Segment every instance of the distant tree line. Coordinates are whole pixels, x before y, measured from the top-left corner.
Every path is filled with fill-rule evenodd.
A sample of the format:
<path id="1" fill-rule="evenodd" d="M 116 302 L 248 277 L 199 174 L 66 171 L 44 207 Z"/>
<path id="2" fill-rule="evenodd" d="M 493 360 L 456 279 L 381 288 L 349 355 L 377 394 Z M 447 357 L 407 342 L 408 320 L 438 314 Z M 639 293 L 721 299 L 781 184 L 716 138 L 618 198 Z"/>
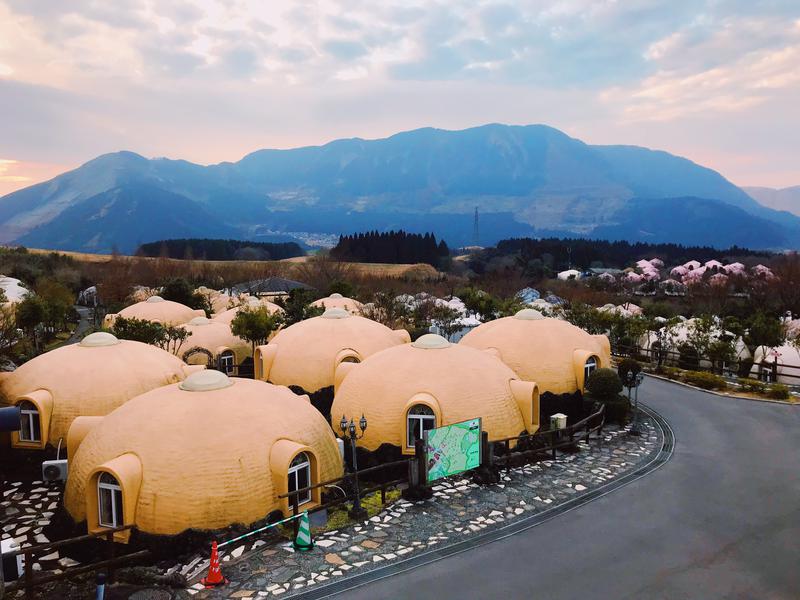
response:
<path id="1" fill-rule="evenodd" d="M 546 255 L 552 258 L 553 268 L 557 269 L 566 268 L 568 264 L 574 268 L 584 269 L 596 266 L 624 268 L 640 259 L 657 257 L 662 259 L 667 265 L 683 263 L 692 259 L 704 262 L 713 259 L 719 260 L 750 256 L 771 257 L 770 252 L 756 251 L 734 246 L 725 250 L 702 246 L 683 246 L 678 244 L 664 243 L 653 244 L 638 242 L 559 238 L 515 238 L 499 241 L 495 248 L 490 248 L 484 251 L 484 258 L 489 259 L 499 256 L 517 255 L 524 260 L 539 258 Z"/>
<path id="2" fill-rule="evenodd" d="M 330 250 L 331 256 L 340 260 L 360 262 L 405 264 L 410 263 L 426 263 L 438 268 L 442 268 L 448 263 L 450 251 L 443 239 L 437 243 L 436 237 L 432 233 L 420 234 L 407 233 L 401 230 L 397 231 L 382 232 L 374 231 L 344 236 L 340 236 L 337 246 Z"/>
<path id="3" fill-rule="evenodd" d="M 161 240 L 140 245 L 136 253 L 138 256 L 183 259 L 217 260 L 224 261 L 247 260 L 277 260 L 306 255 L 304 251 L 296 242 L 275 243 L 234 240 L 212 239 L 193 239 L 175 239 Z"/>

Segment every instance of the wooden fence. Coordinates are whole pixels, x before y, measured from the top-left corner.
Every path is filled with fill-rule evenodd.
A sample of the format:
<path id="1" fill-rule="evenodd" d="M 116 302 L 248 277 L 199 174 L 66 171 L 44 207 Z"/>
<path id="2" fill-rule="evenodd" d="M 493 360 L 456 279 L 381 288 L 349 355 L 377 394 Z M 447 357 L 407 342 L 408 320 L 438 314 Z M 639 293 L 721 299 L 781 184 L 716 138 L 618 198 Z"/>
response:
<path id="1" fill-rule="evenodd" d="M 6 557 L 15 557 L 21 554 L 24 558 L 24 570 L 23 575 L 20 579 L 5 584 L 0 591 L 0 599 L 3 591 L 10 592 L 25 589 L 25 598 L 34 598 L 33 591 L 36 587 L 52 582 L 67 579 L 83 573 L 105 570 L 108 583 L 113 582 L 115 568 L 125 563 L 144 558 L 150 554 L 150 550 L 143 550 L 116 557 L 116 549 L 114 541 L 114 533 L 134 528 L 129 525 L 62 540 L 40 544 L 19 549 L 4 555 Z M 34 557 L 62 548 L 72 545 L 98 539 L 105 539 L 107 551 L 107 559 L 89 564 L 65 568 L 61 573 L 54 573 L 42 572 L 36 576 L 33 570 Z"/>

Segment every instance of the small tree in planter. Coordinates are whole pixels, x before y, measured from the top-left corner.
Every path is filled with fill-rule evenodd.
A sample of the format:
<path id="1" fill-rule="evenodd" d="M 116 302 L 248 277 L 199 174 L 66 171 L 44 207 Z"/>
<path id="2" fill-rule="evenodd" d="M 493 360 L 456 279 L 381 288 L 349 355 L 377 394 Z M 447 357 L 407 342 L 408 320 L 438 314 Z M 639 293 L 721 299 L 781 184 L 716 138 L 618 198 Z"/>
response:
<path id="1" fill-rule="evenodd" d="M 598 368 L 591 374 L 586 384 L 589 399 L 605 404 L 606 422 L 613 422 L 623 425 L 627 422 L 630 411 L 630 403 L 627 397 L 622 394 L 623 383 L 619 376 L 613 369 L 605 368 Z"/>

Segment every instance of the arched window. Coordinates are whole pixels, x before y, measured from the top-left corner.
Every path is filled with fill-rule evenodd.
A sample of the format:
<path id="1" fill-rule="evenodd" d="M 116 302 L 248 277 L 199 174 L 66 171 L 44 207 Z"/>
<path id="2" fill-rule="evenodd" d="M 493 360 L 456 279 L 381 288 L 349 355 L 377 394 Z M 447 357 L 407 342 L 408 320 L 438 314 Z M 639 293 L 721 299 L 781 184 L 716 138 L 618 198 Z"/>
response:
<path id="1" fill-rule="evenodd" d="M 311 486 L 311 467 L 309 457 L 304 451 L 295 456 L 290 465 L 288 472 L 288 492 L 290 493 Z M 301 505 L 311 500 L 311 490 L 307 490 L 297 495 L 297 504 Z M 293 505 L 293 497 L 289 496 L 289 504 Z"/>
<path id="2" fill-rule="evenodd" d="M 416 404 L 410 408 L 407 414 L 407 447 L 413 448 L 417 439 L 423 439 L 424 432 L 436 428 L 436 419 L 433 410 L 426 405 L 422 404 Z"/>
<path id="3" fill-rule="evenodd" d="M 219 359 L 219 370 L 228 375 L 232 375 L 234 371 L 235 367 L 235 357 L 233 352 L 229 350 L 226 350 L 220 354 Z"/>
<path id="4" fill-rule="evenodd" d="M 584 387 L 589 378 L 591 373 L 595 371 L 597 367 L 597 361 L 596 357 L 592 356 L 587 359 L 587 360 L 584 366 Z"/>
<path id="5" fill-rule="evenodd" d="M 19 440 L 25 442 L 41 442 L 41 437 L 40 416 L 37 408 L 35 404 L 27 400 L 20 402 L 21 423 L 21 427 L 19 431 Z"/>
<path id="6" fill-rule="evenodd" d="M 104 527 L 115 528 L 120 527 L 124 524 L 123 513 L 123 504 L 121 487 L 115 477 L 107 472 L 102 472 L 98 479 L 98 522 L 100 526 Z"/>

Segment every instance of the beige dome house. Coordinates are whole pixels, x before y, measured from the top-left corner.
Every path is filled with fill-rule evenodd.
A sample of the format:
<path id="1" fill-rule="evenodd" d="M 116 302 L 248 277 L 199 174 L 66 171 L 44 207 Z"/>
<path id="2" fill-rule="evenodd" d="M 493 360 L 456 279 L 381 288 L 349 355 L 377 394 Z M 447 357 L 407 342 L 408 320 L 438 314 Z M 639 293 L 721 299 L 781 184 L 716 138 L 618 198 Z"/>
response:
<path id="1" fill-rule="evenodd" d="M 10 373 L 3 373 L 0 379 L 0 393 L 6 403 L 20 406 L 23 416 L 23 428 L 11 435 L 12 446 L 17 448 L 38 449 L 57 445 L 60 439 L 65 439 L 72 421 L 79 416 L 101 416 L 106 415 L 132 398 L 155 388 L 182 381 L 191 373 L 203 368 L 189 366 L 171 354 L 159 348 L 135 341 L 119 340 L 109 333 L 99 332 L 86 336 L 80 343 L 52 350 L 29 361 Z"/>
<path id="2" fill-rule="evenodd" d="M 536 382 L 542 394 L 548 392 L 554 395 L 583 392 L 587 376 L 596 368 L 610 366 L 610 345 L 606 335 L 592 335 L 566 321 L 545 317 L 535 309 L 523 309 L 513 316 L 487 322 L 470 331 L 460 340 L 460 344 L 484 350 L 496 351 L 500 359 L 512 369 L 522 379 Z"/>
<path id="3" fill-rule="evenodd" d="M 327 297 L 319 299 L 311 303 L 311 306 L 319 307 L 325 309 L 337 308 L 342 309 L 352 314 L 360 315 L 363 307 L 362 303 L 338 293 L 334 293 Z"/>
<path id="4" fill-rule="evenodd" d="M 516 374 L 493 354 L 450 342 L 435 334 L 425 334 L 412 343 L 387 349 L 370 356 L 361 364 L 342 364 L 337 371 L 337 388 L 331 411 L 334 422 L 343 416 L 357 420 L 363 413 L 369 422 L 359 445 L 369 451 L 374 451 L 387 444 L 401 449 L 403 454 L 413 454 L 414 440 L 430 429 L 478 417 L 482 417 L 482 429 L 494 440 L 536 432 L 539 427 L 539 393 L 536 383 L 520 380 Z"/>
<path id="5" fill-rule="evenodd" d="M 105 315 L 104 327 L 112 326 L 117 317 L 133 318 L 160 323 L 164 325 L 178 325 L 186 323 L 197 316 L 205 316 L 205 312 L 201 309 L 193 309 L 176 302 L 165 300 L 159 296 L 152 296 L 141 302 L 138 302 L 125 308 L 118 313 Z"/>
<path id="6" fill-rule="evenodd" d="M 243 339 L 232 334 L 230 325 L 204 317 L 195 317 L 188 323 L 181 326 L 189 332 L 189 336 L 178 349 L 177 353 L 186 363 L 207 366 L 214 368 L 219 364 L 228 374 L 232 373 L 233 366 L 241 363 L 252 355 L 252 348 L 250 343 Z"/>
<path id="7" fill-rule="evenodd" d="M 279 331 L 269 344 L 256 348 L 254 359 L 255 378 L 281 385 L 291 386 L 295 391 L 311 394 L 312 402 L 327 419 L 333 395 L 334 378 L 336 369 L 341 362 L 360 362 L 369 356 L 384 349 L 410 342 L 410 335 L 404 330 L 394 331 L 379 323 L 359 316 L 353 315 L 342 309 L 334 308 L 327 310 L 320 316 L 304 320 Z"/>
<path id="8" fill-rule="evenodd" d="M 254 307 L 265 306 L 270 314 L 279 313 L 284 313 L 283 309 L 278 305 L 268 301 L 251 297 L 246 300 L 244 304 L 228 309 L 216 314 L 211 318 L 215 321 L 218 321 L 230 325 L 233 320 L 240 309 L 251 306 Z"/>
<path id="9" fill-rule="evenodd" d="M 342 476 L 343 468 L 336 440 L 328 425 L 306 398 L 295 394 L 286 388 L 248 379 L 229 378 L 219 371 L 205 371 L 190 375 L 185 381 L 140 395 L 105 417 L 85 417 L 76 420 L 70 428 L 67 445 L 71 459 L 64 500 L 66 510 L 76 522 L 87 521 L 88 531 L 131 524 L 147 534 L 174 535 L 189 529 L 215 530 L 237 523 L 249 525 L 277 511 L 289 514 L 289 502 L 277 496 Z M 303 509 L 321 502 L 319 488 L 298 498 Z M 127 535 L 117 534 L 119 541 L 126 541 Z"/>
<path id="10" fill-rule="evenodd" d="M 236 299 L 227 294 L 204 286 L 200 286 L 196 290 L 197 293 L 201 294 L 207 298 L 211 306 L 213 314 L 218 314 L 223 312 L 234 306 L 236 303 Z"/>

